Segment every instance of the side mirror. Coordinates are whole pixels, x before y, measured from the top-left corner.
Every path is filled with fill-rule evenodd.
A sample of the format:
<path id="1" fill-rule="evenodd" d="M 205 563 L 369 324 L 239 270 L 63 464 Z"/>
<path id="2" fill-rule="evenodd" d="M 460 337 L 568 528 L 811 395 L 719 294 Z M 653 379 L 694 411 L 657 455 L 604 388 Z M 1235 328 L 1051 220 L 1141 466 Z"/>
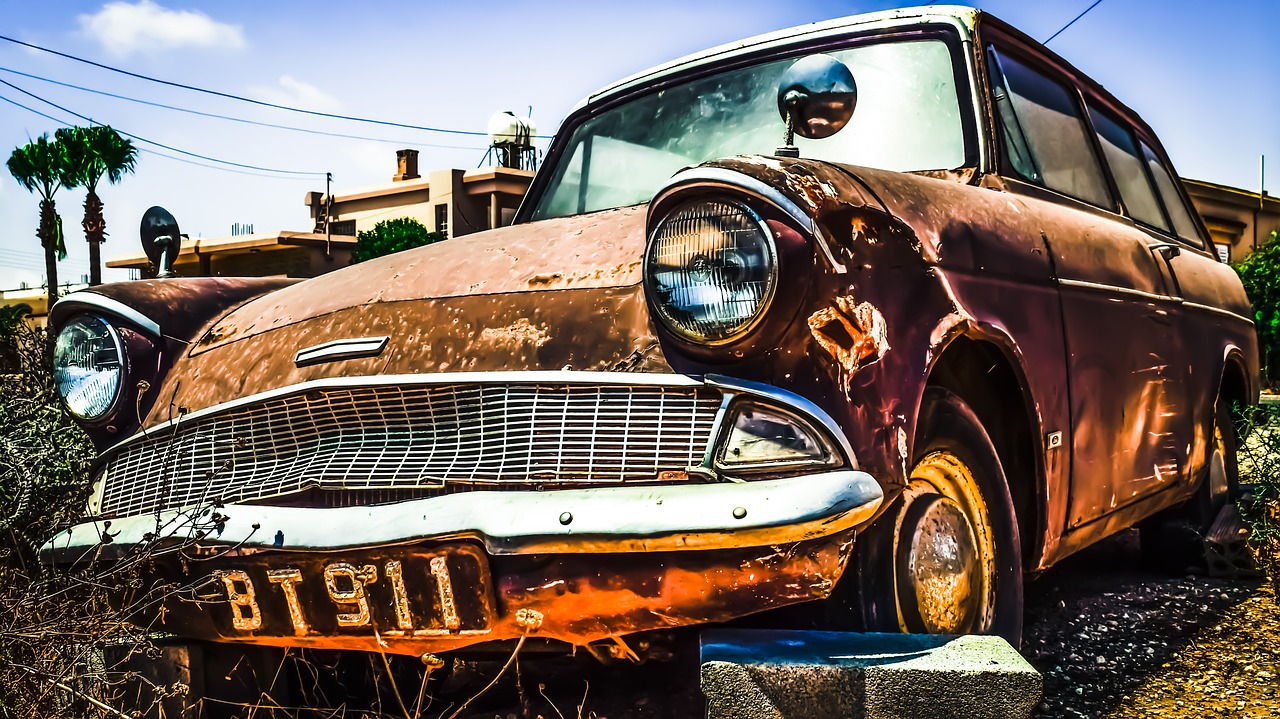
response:
<path id="1" fill-rule="evenodd" d="M 141 243 L 148 258 L 156 268 L 158 279 L 173 276 L 173 267 L 179 253 L 182 237 L 175 218 L 165 208 L 154 206 L 145 211 L 141 221 L 140 232 Z"/>
<path id="2" fill-rule="evenodd" d="M 787 127 L 784 143 L 777 151 L 778 156 L 799 157 L 798 148 L 794 147 L 794 134 L 811 139 L 823 139 L 835 134 L 848 123 L 856 107 L 857 91 L 853 74 L 844 63 L 826 54 L 815 54 L 798 59 L 784 72 L 779 83 L 777 99 L 779 112 Z"/>

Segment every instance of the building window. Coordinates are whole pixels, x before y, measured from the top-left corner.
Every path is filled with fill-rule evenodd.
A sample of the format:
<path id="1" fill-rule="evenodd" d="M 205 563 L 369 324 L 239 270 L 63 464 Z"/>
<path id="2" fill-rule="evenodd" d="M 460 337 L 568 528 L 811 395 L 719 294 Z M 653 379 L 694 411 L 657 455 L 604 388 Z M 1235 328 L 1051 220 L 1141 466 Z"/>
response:
<path id="1" fill-rule="evenodd" d="M 448 220 L 449 218 L 449 209 L 448 204 L 439 204 L 435 206 L 435 227 L 436 231 L 442 234 L 447 238 L 449 234 Z"/>
<path id="2" fill-rule="evenodd" d="M 354 236 L 357 234 L 356 229 L 356 220 L 345 220 L 343 221 L 335 221 L 329 223 L 329 231 L 331 235 Z"/>

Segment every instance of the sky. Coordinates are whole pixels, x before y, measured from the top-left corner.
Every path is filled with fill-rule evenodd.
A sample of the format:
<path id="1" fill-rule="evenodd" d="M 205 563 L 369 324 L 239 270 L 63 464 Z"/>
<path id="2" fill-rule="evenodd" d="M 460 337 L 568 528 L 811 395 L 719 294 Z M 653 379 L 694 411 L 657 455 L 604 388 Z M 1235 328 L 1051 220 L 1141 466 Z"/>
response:
<path id="1" fill-rule="evenodd" d="M 372 3 L 282 0 L 116 0 L 109 2 L 0 0 L 0 34 L 137 74 L 291 107 L 420 126 L 482 133 L 493 112 L 532 113 L 540 134 L 550 135 L 578 100 L 610 82 L 682 55 L 753 35 L 830 18 L 914 4 L 887 1 L 731 0 L 548 3 L 396 1 Z M 480 165 L 487 138 L 346 121 L 278 110 L 145 81 L 0 40 L 0 78 L 63 109 L 0 83 L 0 151 L 6 159 L 13 148 L 68 124 L 88 124 L 72 112 L 172 149 L 134 141 L 142 149 L 135 172 L 118 185 L 100 187 L 110 237 L 103 247 L 104 258 L 136 252 L 141 214 L 153 204 L 168 208 L 191 238 L 228 236 L 234 223 L 251 224 L 257 232 L 311 229 L 303 194 L 325 188 L 324 172 L 332 172 L 335 191 L 386 183 L 394 173 L 396 149 L 418 148 L 422 170 Z M 1269 158 L 1268 190 L 1280 186 L 1280 68 L 1274 48 L 1280 33 L 1280 0 L 1103 0 L 1048 45 L 1141 114 L 1153 126 L 1182 176 L 1258 190 L 1262 154 Z M 44 283 L 43 256 L 35 235 L 39 201 L 0 169 L 0 290 Z M 1043 42 L 1092 4 L 1093 0 L 989 0 L 974 3 Z M 80 226 L 84 191 L 63 189 L 56 194 L 70 256 L 59 265 L 59 281 L 76 281 L 88 273 L 87 248 Z M 303 132 L 211 118 L 66 87 L 48 80 L 188 110 L 310 130 Z M 175 151 L 272 171 L 222 165 Z M 107 270 L 106 281 L 126 279 L 124 272 Z M 16 101 L 55 120 L 9 103 Z"/>

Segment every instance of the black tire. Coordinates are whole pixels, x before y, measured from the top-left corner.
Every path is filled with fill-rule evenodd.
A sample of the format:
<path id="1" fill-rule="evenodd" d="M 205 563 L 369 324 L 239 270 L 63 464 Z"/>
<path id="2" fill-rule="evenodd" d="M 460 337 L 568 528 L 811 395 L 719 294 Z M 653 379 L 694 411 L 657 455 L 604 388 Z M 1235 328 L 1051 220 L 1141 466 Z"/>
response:
<path id="1" fill-rule="evenodd" d="M 917 427 L 909 486 L 887 511 L 858 538 L 853 576 L 862 628 L 869 631 L 962 634 L 997 634 L 1019 647 L 1023 617 L 1023 585 L 1021 547 L 1016 518 L 1005 475 L 992 441 L 973 411 L 961 398 L 944 388 L 927 388 Z M 946 535 L 947 541 L 965 536 L 956 560 L 929 551 L 930 543 L 928 538 Z"/>
<path id="2" fill-rule="evenodd" d="M 1224 505 L 1239 497 L 1238 438 L 1229 403 L 1220 398 L 1215 406 L 1214 423 L 1204 469 L 1198 478 L 1195 494 L 1185 502 L 1157 513 L 1139 524 L 1141 551 L 1145 562 L 1154 568 L 1173 574 L 1206 571 L 1208 558 L 1204 538 Z"/>

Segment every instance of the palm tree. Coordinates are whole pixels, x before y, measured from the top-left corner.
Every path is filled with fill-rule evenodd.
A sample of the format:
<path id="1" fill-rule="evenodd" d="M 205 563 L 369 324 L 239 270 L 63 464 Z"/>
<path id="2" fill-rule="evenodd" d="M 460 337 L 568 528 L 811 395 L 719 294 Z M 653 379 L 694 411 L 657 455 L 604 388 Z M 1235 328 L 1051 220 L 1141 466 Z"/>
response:
<path id="1" fill-rule="evenodd" d="M 7 162 L 8 169 L 19 184 L 29 191 L 40 195 L 40 218 L 37 234 L 45 253 L 48 305 L 52 307 L 57 298 L 57 260 L 65 258 L 66 253 L 60 218 L 55 210 L 54 195 L 60 187 L 72 187 L 76 184 L 70 174 L 70 164 L 67 148 L 55 140 L 51 141 L 46 133 L 25 145 L 15 149 Z"/>
<path id="2" fill-rule="evenodd" d="M 138 152 L 132 142 L 115 131 L 110 126 L 96 125 L 89 127 L 60 128 L 56 133 L 57 140 L 69 149 L 72 166 L 71 175 L 76 185 L 87 189 L 84 205 L 84 218 L 82 224 L 86 240 L 89 244 L 90 285 L 101 284 L 101 259 L 100 246 L 107 235 L 102 202 L 96 191 L 99 182 L 104 176 L 110 184 L 117 184 L 125 175 L 134 171 Z"/>

